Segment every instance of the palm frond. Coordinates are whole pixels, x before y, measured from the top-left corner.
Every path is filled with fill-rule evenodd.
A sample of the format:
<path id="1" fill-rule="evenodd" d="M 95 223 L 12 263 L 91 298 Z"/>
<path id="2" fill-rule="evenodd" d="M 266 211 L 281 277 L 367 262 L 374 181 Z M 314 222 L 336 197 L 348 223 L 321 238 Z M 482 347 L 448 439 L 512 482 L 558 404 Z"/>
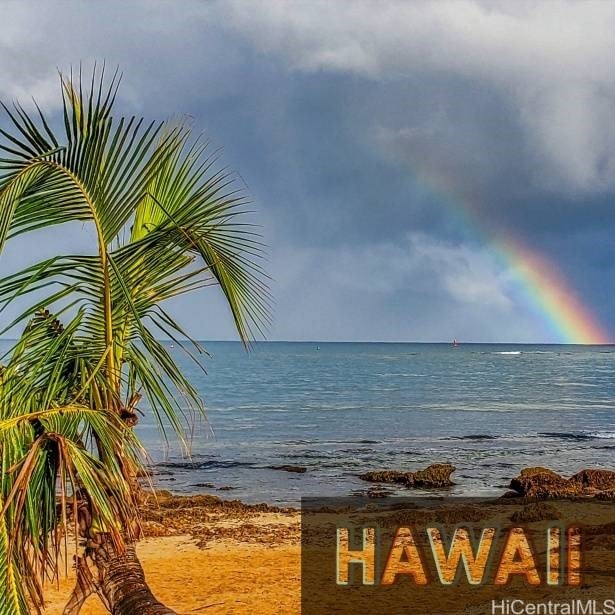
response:
<path id="1" fill-rule="evenodd" d="M 14 552 L 11 548 L 10 538 L 6 523 L 4 516 L 0 516 L 0 580 L 0 613 L 19 615 L 26 615 L 28 611 L 22 586 L 21 576 L 18 569 L 14 561 Z M 3 503 L 0 498 L 0 505 Z"/>
<path id="2" fill-rule="evenodd" d="M 92 225 L 97 242 L 88 254 L 61 254 L 0 277 L 0 313 L 17 302 L 26 304 L 1 330 L 21 327 L 21 338 L 0 361 L 0 552 L 0 612 L 22 613 L 27 599 L 36 606 L 42 602 L 41 581 L 57 574 L 61 546 L 68 522 L 77 523 L 79 503 L 86 500 L 95 531 L 111 535 L 118 545 L 131 535 L 132 522 L 137 516 L 130 483 L 143 457 L 141 446 L 125 419 L 143 395 L 166 437 L 169 428 L 184 439 L 196 416 L 204 414 L 204 401 L 158 336 L 174 338 L 200 366 L 204 350 L 165 308 L 167 300 L 214 285 L 223 293 L 241 339 L 246 345 L 268 325 L 270 306 L 268 279 L 262 265 L 262 244 L 256 229 L 247 222 L 248 202 L 229 171 L 218 168 L 218 156 L 181 124 L 115 116 L 114 110 L 120 78 L 117 71 L 107 78 L 104 67 L 94 70 L 87 84 L 80 75 L 61 76 L 62 126 L 58 131 L 38 106 L 31 112 L 18 105 L 2 105 L 10 128 L 0 129 L 0 255 L 8 241 L 19 240 L 26 233 L 77 221 Z"/>

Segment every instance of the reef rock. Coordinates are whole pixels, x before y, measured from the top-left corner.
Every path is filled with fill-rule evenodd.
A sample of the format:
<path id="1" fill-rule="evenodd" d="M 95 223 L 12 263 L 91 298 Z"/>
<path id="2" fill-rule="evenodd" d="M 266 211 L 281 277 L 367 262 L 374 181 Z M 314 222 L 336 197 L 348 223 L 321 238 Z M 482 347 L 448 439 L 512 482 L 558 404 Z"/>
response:
<path id="1" fill-rule="evenodd" d="M 278 470 L 293 473 L 305 473 L 307 470 L 307 468 L 303 466 L 289 465 L 280 465 L 276 466 L 266 466 L 270 469 Z"/>
<path id="2" fill-rule="evenodd" d="M 431 488 L 448 487 L 454 484 L 450 479 L 450 475 L 455 471 L 455 467 L 450 464 L 447 463 L 443 464 L 433 464 L 421 470 L 414 472 L 405 472 L 388 470 L 376 471 L 371 471 L 358 476 L 363 480 L 371 482 L 391 483 L 398 484 L 411 488 Z"/>
<path id="3" fill-rule="evenodd" d="M 522 469 L 519 476 L 512 479 L 510 486 L 518 495 L 537 499 L 600 496 L 606 496 L 606 499 L 610 499 L 611 494 L 615 493 L 615 472 L 601 469 L 587 469 L 579 472 L 568 479 L 551 470 L 540 467 Z"/>
<path id="4" fill-rule="evenodd" d="M 585 469 L 570 477 L 569 482 L 578 485 L 580 489 L 586 492 L 593 490 L 600 492 L 611 492 L 615 490 L 615 471 L 599 469 Z"/>
<path id="5" fill-rule="evenodd" d="M 567 480 L 555 472 L 549 469 L 541 467 L 524 468 L 518 477 L 513 478 L 510 484 L 510 488 L 520 495 L 528 497 L 544 498 L 549 497 L 567 497 L 570 487 Z"/>

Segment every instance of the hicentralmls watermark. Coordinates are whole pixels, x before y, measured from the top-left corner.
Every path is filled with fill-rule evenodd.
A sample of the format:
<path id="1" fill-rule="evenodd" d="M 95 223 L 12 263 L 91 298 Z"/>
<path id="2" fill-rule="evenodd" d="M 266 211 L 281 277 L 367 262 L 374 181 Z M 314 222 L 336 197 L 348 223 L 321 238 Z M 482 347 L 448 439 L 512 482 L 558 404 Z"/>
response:
<path id="1" fill-rule="evenodd" d="M 492 600 L 491 605 L 491 611 L 492 615 L 611 615 L 615 614 L 615 599 L 606 599 L 602 600 L 590 599 L 575 599 L 567 601 L 557 602 L 553 601 L 543 602 L 528 602 L 521 599 L 504 599 L 500 600 Z"/>
<path id="2" fill-rule="evenodd" d="M 490 613 L 498 615 L 584 615 L 615 615 L 615 502 L 594 500 L 537 502 L 523 499 L 389 498 L 378 500 L 363 498 L 310 498 L 302 501 L 302 613 Z"/>

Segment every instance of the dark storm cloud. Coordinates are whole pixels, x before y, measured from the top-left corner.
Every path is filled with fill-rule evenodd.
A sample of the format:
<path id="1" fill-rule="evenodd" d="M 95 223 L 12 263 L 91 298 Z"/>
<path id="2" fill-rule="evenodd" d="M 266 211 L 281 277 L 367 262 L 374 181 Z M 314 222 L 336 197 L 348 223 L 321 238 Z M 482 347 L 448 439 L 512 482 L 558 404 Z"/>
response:
<path id="1" fill-rule="evenodd" d="M 271 337 L 310 339 L 510 339 L 525 341 L 546 338 L 545 328 L 511 290 L 511 272 L 494 257 L 488 243 L 501 235 L 516 235 L 554 261 L 607 322 L 614 308 L 605 275 L 613 274 L 611 232 L 615 226 L 611 202 L 615 179 L 615 73 L 612 69 L 615 46 L 610 35 L 615 9 L 605 3 L 509 3 L 484 5 L 479 2 L 395 3 L 159 2 L 88 4 L 78 2 L 9 4 L 4 27 L 0 34 L 2 98 L 35 96 L 49 109 L 58 105 L 56 67 L 97 59 L 120 65 L 125 75 L 120 104 L 125 111 L 161 118 L 183 113 L 218 146 L 224 145 L 224 161 L 239 172 L 255 201 L 269 247 L 276 311 Z M 177 301 L 172 308 L 190 321 L 197 337 L 232 337 L 232 325 L 218 297 Z M 28 259 L 23 249 L 4 258 L 3 269 Z M 83 242 L 74 231 L 68 243 Z"/>

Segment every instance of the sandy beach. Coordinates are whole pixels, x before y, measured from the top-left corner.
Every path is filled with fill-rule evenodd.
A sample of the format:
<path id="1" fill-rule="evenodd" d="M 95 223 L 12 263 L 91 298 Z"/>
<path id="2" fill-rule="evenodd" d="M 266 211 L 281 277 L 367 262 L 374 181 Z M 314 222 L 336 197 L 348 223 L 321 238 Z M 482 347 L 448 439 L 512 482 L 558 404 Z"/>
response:
<path id="1" fill-rule="evenodd" d="M 149 582 L 157 597 L 179 613 L 292 613 L 299 612 L 300 588 L 299 570 L 300 566 L 299 547 L 297 543 L 273 547 L 267 544 L 248 544 L 235 540 L 220 541 L 208 549 L 199 548 L 189 536 L 149 538 L 140 543 L 138 551 Z M 49 590 L 49 603 L 47 612 L 51 615 L 60 615 L 70 591 L 72 578 L 63 581 L 58 589 Z M 94 596 L 87 603 L 82 611 L 84 615 L 104 615 L 105 611 Z"/>
<path id="2" fill-rule="evenodd" d="M 239 502 L 226 502 L 210 496 L 196 496 L 192 498 L 166 498 L 160 498 L 161 507 L 146 510 L 144 527 L 147 537 L 138 544 L 138 552 L 148 580 L 156 596 L 180 614 L 197 613 L 257 613 L 267 614 L 300 612 L 300 576 L 299 513 L 295 511 L 277 511 L 264 506 L 247 506 Z M 69 577 L 61 580 L 59 587 L 49 586 L 47 614 L 60 615 L 72 587 L 73 575 L 69 572 Z M 104 615 L 105 611 L 96 597 L 90 597 L 82 611 L 83 615 Z"/>
<path id="3" fill-rule="evenodd" d="M 150 501 L 143 509 L 145 538 L 138 544 L 138 552 L 148 580 L 156 596 L 179 614 L 201 613 L 266 615 L 300 613 L 301 609 L 301 578 L 300 515 L 297 510 L 276 508 L 266 505 L 247 505 L 239 501 L 230 501 L 207 495 L 183 497 L 160 492 L 157 505 Z M 612 570 L 614 530 L 612 520 L 612 501 L 588 499 L 581 503 L 561 502 L 556 506 L 531 499 L 509 497 L 486 504 L 471 500 L 447 505 L 441 518 L 446 524 L 488 523 L 495 527 L 504 527 L 511 519 L 528 529 L 538 546 L 546 524 L 558 518 L 562 524 L 578 515 L 577 506 L 583 505 L 583 517 L 588 524 L 586 549 L 587 571 Z M 496 595 L 488 584 L 480 591 L 465 585 L 448 592 L 438 585 L 431 585 L 412 597 L 419 612 L 430 612 L 436 602 L 441 613 L 486 613 L 485 606 Z M 339 517 L 331 516 L 331 511 L 324 510 L 309 518 L 307 529 L 312 550 L 310 574 L 319 577 L 322 561 L 331 556 L 330 546 L 321 540 L 330 530 L 322 531 Z M 394 505 L 389 512 L 375 513 L 372 507 L 357 509 L 356 523 L 372 512 L 387 527 L 386 517 L 396 524 L 422 523 L 427 519 L 436 520 L 434 507 L 421 508 L 411 504 L 404 510 Z M 51 615 L 61 615 L 72 587 L 73 577 L 69 574 L 58 586 L 47 590 L 48 607 L 45 612 Z M 407 596 L 402 582 L 376 597 L 394 613 Z M 541 588 L 532 596 L 543 599 L 572 599 L 584 594 L 575 594 L 572 588 Z M 314 612 L 335 612 L 339 596 L 314 594 L 312 605 L 320 605 Z M 555 475 L 538 468 L 526 474 L 527 486 L 535 487 L 548 478 L 554 484 Z M 96 597 L 91 597 L 81 612 L 85 615 L 104 615 L 105 611 Z M 361 592 L 352 590 L 348 595 L 350 613 L 364 601 Z M 607 579 L 607 587 L 597 587 L 592 595 L 607 597 L 612 581 Z M 589 471 L 596 482 L 607 475 Z M 524 591 L 518 583 L 505 591 Z M 540 557 L 545 557 L 544 544 L 538 551 Z M 319 563 L 314 567 L 314 556 Z"/>

